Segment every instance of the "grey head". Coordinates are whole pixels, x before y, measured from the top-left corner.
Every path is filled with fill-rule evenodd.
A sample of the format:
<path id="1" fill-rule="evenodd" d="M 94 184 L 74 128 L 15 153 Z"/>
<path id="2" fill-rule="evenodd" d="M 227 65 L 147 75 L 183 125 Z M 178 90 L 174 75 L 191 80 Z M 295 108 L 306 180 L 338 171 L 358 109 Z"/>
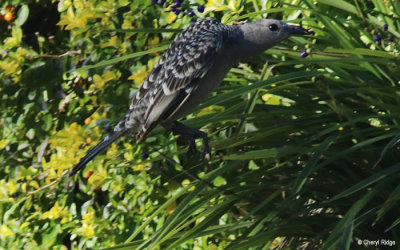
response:
<path id="1" fill-rule="evenodd" d="M 313 33 L 305 29 L 300 26 L 292 25 L 287 24 L 281 21 L 272 19 L 261 19 L 250 23 L 246 23 L 238 26 L 241 31 L 241 36 L 242 36 L 237 45 L 242 52 L 240 53 L 240 57 L 246 57 L 258 54 L 270 48 L 291 36 L 312 34 Z"/>

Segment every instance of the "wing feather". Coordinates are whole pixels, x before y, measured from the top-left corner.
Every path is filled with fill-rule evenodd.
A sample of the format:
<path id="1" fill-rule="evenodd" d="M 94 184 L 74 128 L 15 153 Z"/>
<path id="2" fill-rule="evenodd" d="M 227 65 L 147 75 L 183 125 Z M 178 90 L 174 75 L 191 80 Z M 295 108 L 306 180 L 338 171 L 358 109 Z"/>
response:
<path id="1" fill-rule="evenodd" d="M 141 128 L 142 134 L 139 129 L 138 136 L 139 139 L 149 132 L 147 128 L 152 128 L 154 123 L 158 124 L 162 117 L 168 117 L 170 112 L 176 112 L 171 105 L 177 108 L 180 104 L 176 102 L 172 96 L 180 95 L 178 99 L 185 100 L 183 93 L 190 94 L 190 91 L 196 88 L 195 83 L 204 76 L 213 65 L 215 58 L 221 51 L 225 36 L 224 29 L 225 25 L 221 24 L 216 20 L 212 18 L 206 18 L 191 24 L 173 41 L 169 47 L 160 58 L 139 89 L 131 105 L 132 111 L 142 103 L 147 107 L 141 120 L 145 121 Z M 126 119 L 130 120 L 128 112 Z"/>

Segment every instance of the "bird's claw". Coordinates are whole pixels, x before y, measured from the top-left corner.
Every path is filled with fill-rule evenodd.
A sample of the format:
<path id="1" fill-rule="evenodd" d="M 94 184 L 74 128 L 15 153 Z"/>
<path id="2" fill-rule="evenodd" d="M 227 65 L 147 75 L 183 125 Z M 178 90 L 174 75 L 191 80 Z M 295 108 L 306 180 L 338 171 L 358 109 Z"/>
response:
<path id="1" fill-rule="evenodd" d="M 204 144 L 202 151 L 200 155 L 201 159 L 207 160 L 208 161 L 210 159 L 211 151 L 209 146 L 207 142 L 205 146 Z M 189 155 L 193 153 L 198 152 L 197 149 L 195 142 L 195 140 L 189 140 L 189 145 L 187 153 Z"/>
<path id="2" fill-rule="evenodd" d="M 211 151 L 208 145 L 206 146 L 204 146 L 201 154 L 201 158 L 208 161 L 209 159 L 210 161 Z"/>

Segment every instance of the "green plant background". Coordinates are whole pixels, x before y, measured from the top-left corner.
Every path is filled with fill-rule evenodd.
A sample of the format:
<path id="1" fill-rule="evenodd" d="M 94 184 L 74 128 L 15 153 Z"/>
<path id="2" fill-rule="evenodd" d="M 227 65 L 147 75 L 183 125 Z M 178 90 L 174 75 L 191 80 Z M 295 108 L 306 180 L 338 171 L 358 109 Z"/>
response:
<path id="1" fill-rule="evenodd" d="M 292 38 L 260 55 L 242 62 L 230 71 L 223 83 L 208 100 L 182 121 L 186 124 L 209 133 L 212 155 L 210 162 L 201 161 L 197 155 L 186 155 L 186 145 L 181 145 L 174 136 L 159 128 L 155 129 L 144 143 L 135 144 L 134 136 L 122 139 L 93 160 L 80 175 L 71 179 L 61 177 L 124 116 L 131 97 L 175 35 L 192 20 L 184 13 L 176 15 L 149 0 L 63 0 L 5 1 L 0 11 L 4 15 L 7 4 L 12 6 L 15 19 L 9 23 L 0 19 L 0 215 L 0 246 L 5 249 L 37 248 L 50 249 L 114 248 L 119 249 L 271 249 L 275 247 L 309 249 L 346 249 L 359 247 L 366 240 L 388 240 L 387 244 L 400 244 L 399 217 L 400 179 L 399 128 L 400 83 L 399 52 L 400 2 L 396 0 L 284 0 L 280 1 L 256 0 L 184 0 L 184 9 L 195 11 L 195 18 L 212 16 L 228 24 L 265 18 L 280 19 L 312 29 L 315 35 Z M 197 6 L 205 4 L 205 13 L 197 12 Z M 301 51 L 308 51 L 309 57 L 300 58 Z"/>

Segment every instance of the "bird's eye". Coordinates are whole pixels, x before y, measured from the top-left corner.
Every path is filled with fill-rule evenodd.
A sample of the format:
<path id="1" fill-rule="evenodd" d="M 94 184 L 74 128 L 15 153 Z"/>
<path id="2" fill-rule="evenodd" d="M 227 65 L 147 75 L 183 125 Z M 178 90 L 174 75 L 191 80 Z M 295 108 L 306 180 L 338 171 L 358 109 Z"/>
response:
<path id="1" fill-rule="evenodd" d="M 277 25 L 275 24 L 271 24 L 270 26 L 269 24 L 269 29 L 272 31 L 277 31 L 279 29 Z"/>

